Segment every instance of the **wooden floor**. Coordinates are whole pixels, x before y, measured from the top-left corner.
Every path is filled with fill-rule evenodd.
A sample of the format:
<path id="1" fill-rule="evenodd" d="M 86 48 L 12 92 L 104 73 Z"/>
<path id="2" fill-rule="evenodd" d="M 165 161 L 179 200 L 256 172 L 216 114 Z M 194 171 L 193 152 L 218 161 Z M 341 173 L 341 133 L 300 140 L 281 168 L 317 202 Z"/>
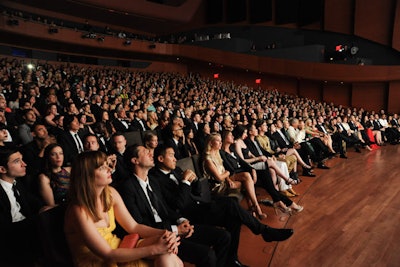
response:
<path id="1" fill-rule="evenodd" d="M 263 210 L 269 215 L 263 222 L 273 227 L 294 228 L 294 235 L 289 239 L 282 242 L 265 243 L 260 236 L 254 235 L 243 225 L 239 251 L 239 258 L 242 263 L 254 267 L 269 266 L 273 267 L 284 266 L 341 266 L 400 266 L 400 149 L 400 145 L 387 145 L 370 151 L 362 150 L 361 154 L 350 151 L 347 159 L 336 158 L 330 159 L 325 164 L 332 168 L 328 170 L 315 169 L 316 178 L 302 177 L 303 182 L 293 188 L 302 195 L 293 199 L 306 208 L 302 213 L 290 217 L 276 216 L 272 208 L 263 206 Z M 263 189 L 257 188 L 258 198 L 268 196 Z"/>

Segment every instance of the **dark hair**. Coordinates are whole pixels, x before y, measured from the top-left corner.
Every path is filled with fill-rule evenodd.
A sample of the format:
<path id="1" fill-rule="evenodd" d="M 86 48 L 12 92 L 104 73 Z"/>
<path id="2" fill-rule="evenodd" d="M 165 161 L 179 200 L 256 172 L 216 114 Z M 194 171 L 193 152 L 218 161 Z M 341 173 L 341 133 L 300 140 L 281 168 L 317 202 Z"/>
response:
<path id="1" fill-rule="evenodd" d="M 257 128 L 261 127 L 261 125 L 263 125 L 266 121 L 262 119 L 259 119 L 255 122 L 257 123 L 255 124 Z"/>
<path id="2" fill-rule="evenodd" d="M 114 138 L 118 136 L 124 136 L 125 138 L 125 136 L 122 132 L 118 131 L 116 132 L 112 135 L 111 140 L 114 141 Z"/>
<path id="3" fill-rule="evenodd" d="M 232 131 L 225 129 L 224 129 L 221 134 L 222 141 L 224 141 L 228 135 L 228 134 L 232 132 Z"/>
<path id="4" fill-rule="evenodd" d="M 0 147 L 0 166 L 2 166 L 7 169 L 8 169 L 7 164 L 11 155 L 20 151 L 16 148 L 2 147 Z"/>
<path id="5" fill-rule="evenodd" d="M 157 137 L 159 136 L 155 133 L 151 131 L 145 131 L 144 133 L 143 142 L 145 145 L 147 141 L 148 142 L 151 141 L 152 137 L 157 136 Z"/>
<path id="6" fill-rule="evenodd" d="M 139 154 L 139 146 L 141 145 L 135 144 L 134 145 L 128 146 L 125 151 L 124 154 L 124 161 L 129 170 L 133 170 L 134 168 L 134 167 L 131 161 L 132 158 L 138 158 Z"/>
<path id="7" fill-rule="evenodd" d="M 158 161 L 158 157 L 161 156 L 165 156 L 166 152 L 166 150 L 170 148 L 173 149 L 173 147 L 169 145 L 165 144 L 161 145 L 156 148 L 155 147 L 154 154 L 154 159 L 156 164 L 158 165 L 161 163 Z"/>
<path id="8" fill-rule="evenodd" d="M 96 139 L 98 143 L 98 139 L 97 135 L 89 132 L 89 134 L 88 132 L 85 136 L 84 134 L 83 141 L 86 141 L 88 137 L 92 136 L 96 138 Z"/>
<path id="9" fill-rule="evenodd" d="M 64 117 L 63 121 L 63 125 L 64 129 L 68 130 L 66 129 L 68 129 L 70 125 L 76 117 L 75 115 L 66 114 Z"/>
<path id="10" fill-rule="evenodd" d="M 51 178 L 52 171 L 52 167 L 49 159 L 51 151 L 56 147 L 61 147 L 62 150 L 61 144 L 60 146 L 58 143 L 53 143 L 51 144 L 50 144 L 45 148 L 43 156 L 43 173 L 50 178 Z"/>
<path id="11" fill-rule="evenodd" d="M 235 139 L 237 139 L 241 137 L 245 131 L 246 129 L 246 127 L 240 124 L 239 124 L 233 129 L 232 133 Z"/>

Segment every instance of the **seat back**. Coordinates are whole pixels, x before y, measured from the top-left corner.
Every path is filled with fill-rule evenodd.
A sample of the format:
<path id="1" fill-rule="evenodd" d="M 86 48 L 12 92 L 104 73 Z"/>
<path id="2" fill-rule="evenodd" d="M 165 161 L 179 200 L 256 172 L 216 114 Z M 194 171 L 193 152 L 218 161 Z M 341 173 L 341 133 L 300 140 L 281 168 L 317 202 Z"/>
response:
<path id="1" fill-rule="evenodd" d="M 127 143 L 126 147 L 127 146 L 130 146 L 135 144 L 139 145 L 143 145 L 142 135 L 140 131 L 131 131 L 129 132 L 125 132 L 124 135 L 126 139 Z"/>
<path id="2" fill-rule="evenodd" d="M 189 169 L 196 173 L 197 174 L 195 169 L 192 157 L 186 157 L 181 159 L 176 162 L 177 167 L 181 168 L 184 171 L 188 169 Z"/>
<path id="3" fill-rule="evenodd" d="M 203 177 L 203 176 L 199 169 L 199 155 L 192 155 L 191 157 L 187 157 L 179 160 L 177 162 L 177 166 L 181 168 L 183 170 L 185 170 L 189 169 L 196 173 L 196 175 L 198 179 L 193 186 L 195 187 L 193 191 L 194 195 L 192 196 L 197 200 L 203 202 L 210 202 L 211 200 L 211 193 L 209 183 L 207 178 Z"/>
<path id="4" fill-rule="evenodd" d="M 43 257 L 42 262 L 44 267 L 54 267 L 52 266 L 69 267 L 73 265 L 72 257 L 65 237 L 64 230 L 64 226 L 65 206 L 58 206 L 46 211 L 39 214 L 37 221 L 37 227 L 40 246 L 42 253 Z"/>
<path id="5" fill-rule="evenodd" d="M 204 176 L 203 167 L 202 169 L 202 164 L 201 159 L 202 161 L 200 154 L 195 154 L 191 156 L 192 158 L 195 171 L 196 174 L 199 178 Z"/>

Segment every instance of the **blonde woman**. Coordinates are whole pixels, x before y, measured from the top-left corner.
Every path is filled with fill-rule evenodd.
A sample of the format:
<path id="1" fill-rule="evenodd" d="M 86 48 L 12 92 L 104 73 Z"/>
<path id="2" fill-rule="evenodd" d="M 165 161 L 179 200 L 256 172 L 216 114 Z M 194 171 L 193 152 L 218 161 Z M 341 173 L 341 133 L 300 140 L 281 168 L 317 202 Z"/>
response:
<path id="1" fill-rule="evenodd" d="M 245 189 L 246 195 L 250 208 L 260 220 L 266 218 L 266 214 L 262 212 L 261 208 L 258 203 L 255 192 L 254 182 L 250 173 L 248 172 L 241 172 L 231 173 L 225 169 L 220 153 L 222 146 L 222 139 L 220 133 L 211 133 L 206 143 L 204 154 L 204 169 L 207 176 L 214 184 L 214 191 L 220 194 L 228 194 L 231 189 Z"/>
<path id="2" fill-rule="evenodd" d="M 74 261 L 75 266 L 94 267 L 113 266 L 133 266 L 137 267 L 148 266 L 163 266 L 168 267 L 183 266 L 182 261 L 176 256 L 179 243 L 179 239 L 172 232 L 152 228 L 138 223 L 134 220 L 125 206 L 119 193 L 113 188 L 109 186 L 111 182 L 111 170 L 108 165 L 106 153 L 98 151 L 90 151 L 79 154 L 75 164 L 71 169 L 70 202 L 66 212 L 64 230 Z M 116 226 L 115 220 L 129 233 L 138 233 L 141 239 L 134 248 L 118 248 L 121 241 L 117 236 L 112 233 Z"/>

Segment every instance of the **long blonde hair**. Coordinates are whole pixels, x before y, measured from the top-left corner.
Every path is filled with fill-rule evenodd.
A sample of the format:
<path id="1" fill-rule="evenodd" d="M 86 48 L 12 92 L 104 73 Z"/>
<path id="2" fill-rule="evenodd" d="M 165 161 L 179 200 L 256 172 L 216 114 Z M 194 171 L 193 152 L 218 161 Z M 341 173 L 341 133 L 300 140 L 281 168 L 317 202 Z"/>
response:
<path id="1" fill-rule="evenodd" d="M 69 200 L 71 204 L 80 206 L 86 209 L 89 215 L 95 222 L 100 220 L 101 218 L 97 211 L 97 197 L 95 187 L 95 170 L 103 165 L 107 158 L 106 154 L 100 151 L 87 151 L 78 155 L 73 165 L 72 166 L 70 179 Z M 100 198 L 104 207 L 103 211 L 106 212 L 112 207 L 112 199 L 109 187 L 106 185 L 104 189 L 101 193 Z"/>
<path id="2" fill-rule="evenodd" d="M 211 147 L 211 143 L 218 137 L 221 138 L 221 136 L 219 133 L 213 132 L 207 138 L 206 145 L 204 151 L 204 157 L 205 159 L 208 158 L 213 160 L 216 164 L 223 165 L 223 161 L 220 155 L 219 151 L 216 153 L 211 153 L 212 149 Z"/>

